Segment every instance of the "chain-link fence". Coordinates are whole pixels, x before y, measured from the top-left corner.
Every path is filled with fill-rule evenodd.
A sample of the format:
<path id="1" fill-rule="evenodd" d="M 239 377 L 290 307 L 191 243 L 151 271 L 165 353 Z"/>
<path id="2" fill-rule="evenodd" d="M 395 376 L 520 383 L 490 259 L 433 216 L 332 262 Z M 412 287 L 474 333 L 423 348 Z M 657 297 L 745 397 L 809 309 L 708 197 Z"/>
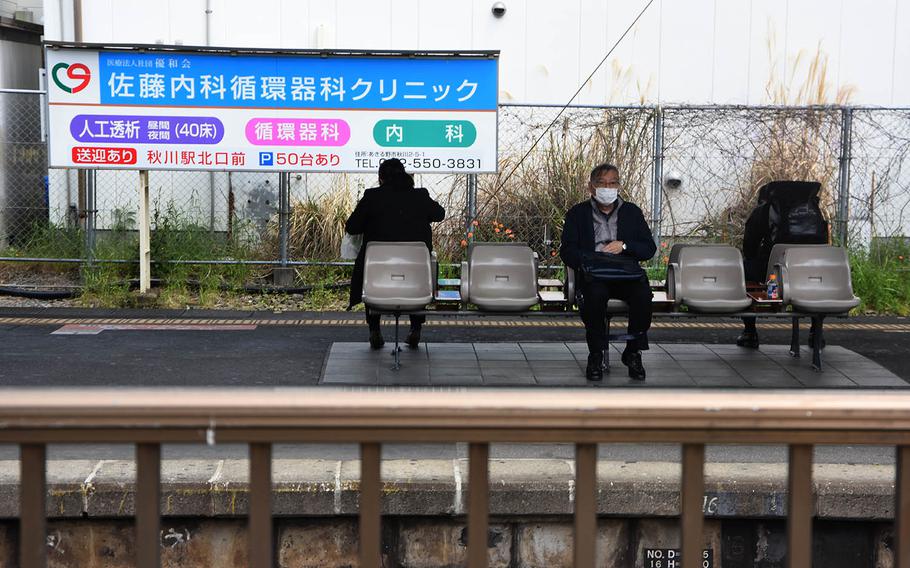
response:
<path id="1" fill-rule="evenodd" d="M 458 261 L 470 241 L 527 241 L 545 262 L 555 259 L 565 210 L 585 198 L 589 170 L 598 163 L 611 162 L 620 168 L 624 197 L 640 205 L 661 241 L 718 241 L 738 244 L 758 187 L 774 179 L 820 180 L 823 206 L 836 235 L 857 246 L 910 234 L 910 172 L 903 166 L 910 147 L 910 109 L 827 107 L 577 107 L 502 105 L 499 112 L 499 174 L 416 174 L 416 184 L 426 187 L 447 208 L 447 220 L 435 227 L 436 248 L 443 259 Z M 376 185 L 376 174 L 249 173 L 150 171 L 154 259 L 306 263 L 337 260 L 344 222 L 365 187 Z M 0 90 L 0 258 L 135 260 L 137 253 L 138 172 L 47 170 L 42 93 Z M 666 175 L 683 180 L 678 188 L 663 185 Z M 278 214 L 284 191 L 290 207 L 286 215 Z M 284 222 L 288 239 L 281 239 Z"/>
<path id="2" fill-rule="evenodd" d="M 757 189 L 772 180 L 812 180 L 821 182 L 821 204 L 829 219 L 835 219 L 841 137 L 841 110 L 829 108 L 749 108 L 710 107 L 706 108 L 669 108 L 663 110 L 663 171 L 685 181 L 677 190 L 665 189 L 661 219 L 661 233 L 676 240 L 720 241 L 737 243 L 741 240 L 746 219 L 756 203 Z"/>
<path id="3" fill-rule="evenodd" d="M 910 162 L 906 161 L 910 153 L 910 109 L 854 109 L 850 111 L 852 139 L 850 161 L 849 198 L 845 214 L 852 242 L 866 243 L 883 239 L 906 238 L 910 233 Z"/>

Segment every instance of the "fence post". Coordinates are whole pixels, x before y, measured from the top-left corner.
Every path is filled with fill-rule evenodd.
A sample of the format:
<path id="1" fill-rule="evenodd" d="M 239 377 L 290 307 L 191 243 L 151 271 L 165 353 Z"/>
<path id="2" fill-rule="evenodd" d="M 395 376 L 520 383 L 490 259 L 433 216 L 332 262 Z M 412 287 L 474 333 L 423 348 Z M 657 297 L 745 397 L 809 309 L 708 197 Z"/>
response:
<path id="1" fill-rule="evenodd" d="M 278 189 L 279 205 L 278 209 L 279 217 L 279 260 L 280 266 L 273 269 L 272 274 L 273 283 L 277 286 L 290 286 L 294 284 L 295 273 L 294 269 L 288 266 L 288 244 L 290 185 L 290 176 L 289 172 L 279 172 L 279 179 Z"/>
<path id="2" fill-rule="evenodd" d="M 654 163 L 653 161 L 651 196 L 651 229 L 655 244 L 659 247 L 661 239 L 662 199 L 663 171 L 663 107 L 657 106 L 654 110 L 653 135 L 653 149 Z M 659 260 L 659 255 L 654 258 Z"/>
<path id="3" fill-rule="evenodd" d="M 149 174 L 148 170 L 139 170 L 139 220 L 140 256 L 140 283 L 139 290 L 141 294 L 147 294 L 150 290 L 150 225 L 149 202 Z"/>
<path id="4" fill-rule="evenodd" d="M 279 221 L 280 243 L 280 256 L 279 260 L 282 267 L 287 266 L 288 258 L 288 233 L 289 211 L 289 184 L 290 176 L 286 171 L 279 173 Z"/>
<path id="5" fill-rule="evenodd" d="M 850 171 L 852 155 L 852 126 L 853 110 L 850 106 L 842 109 L 841 142 L 841 155 L 839 161 L 839 176 L 835 223 L 837 243 L 843 246 L 847 246 L 848 236 L 848 223 L 850 188 Z"/>
<path id="6" fill-rule="evenodd" d="M 473 228 L 472 224 L 475 219 L 477 212 L 476 208 L 477 190 L 477 174 L 468 174 L 466 180 L 466 197 L 465 220 L 465 226 L 466 240 L 473 243 Z M 472 234 L 472 237 L 467 237 L 468 232 Z"/>
<path id="7" fill-rule="evenodd" d="M 97 212 L 96 201 L 96 188 L 97 174 L 96 170 L 85 170 L 85 207 L 84 211 L 85 217 L 85 253 L 87 266 L 92 266 L 94 260 L 96 217 Z"/>

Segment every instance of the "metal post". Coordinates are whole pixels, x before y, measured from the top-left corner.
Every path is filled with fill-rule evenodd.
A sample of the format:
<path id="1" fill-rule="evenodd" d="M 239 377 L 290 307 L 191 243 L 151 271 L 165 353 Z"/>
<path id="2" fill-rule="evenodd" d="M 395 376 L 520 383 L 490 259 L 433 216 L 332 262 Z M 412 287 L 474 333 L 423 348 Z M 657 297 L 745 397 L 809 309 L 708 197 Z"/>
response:
<path id="1" fill-rule="evenodd" d="M 140 293 L 148 293 L 150 290 L 150 268 L 151 264 L 150 249 L 150 226 L 149 203 L 149 177 L 148 170 L 139 170 L 139 176 L 140 180 L 139 187 L 139 218 L 140 256 L 139 260 L 140 268 Z"/>
<path id="2" fill-rule="evenodd" d="M 210 208 L 209 217 L 209 228 L 212 233 L 215 229 L 215 176 L 214 172 L 208 172 L 209 198 L 209 204 Z M 211 46 L 211 17 L 212 13 L 211 0 L 206 0 L 204 13 L 205 15 L 205 46 Z"/>
<path id="3" fill-rule="evenodd" d="M 663 107 L 657 106 L 654 111 L 653 142 L 653 154 L 654 158 L 651 194 L 651 208 L 652 212 L 651 227 L 652 233 L 655 243 L 659 247 L 661 239 L 662 201 L 663 169 Z M 659 255 L 654 258 L 659 260 Z"/>
<path id="4" fill-rule="evenodd" d="M 579 443 L 576 447 L 575 476 L 576 483 L 575 500 L 574 567 L 579 568 L 592 568 L 596 565 L 597 539 L 597 485 L 596 476 L 597 444 Z"/>
<path id="5" fill-rule="evenodd" d="M 361 448 L 361 480 L 359 522 L 360 565 L 364 568 L 378 568 L 382 565 L 381 532 L 381 445 L 377 443 L 362 443 Z"/>
<path id="6" fill-rule="evenodd" d="M 82 0 L 73 0 L 74 31 L 74 41 L 78 43 L 83 41 L 83 35 Z M 61 39 L 64 39 L 63 28 L 63 21 L 62 18 L 60 23 L 61 29 Z"/>
<path id="7" fill-rule="evenodd" d="M 835 226 L 837 243 L 843 246 L 847 246 L 848 234 L 848 224 L 850 189 L 850 173 L 852 154 L 852 128 L 853 108 L 847 107 L 842 110 L 841 143 L 841 154 L 839 162 L 839 177 Z"/>
<path id="8" fill-rule="evenodd" d="M 787 568 L 804 568 L 812 565 L 812 530 L 813 508 L 813 489 L 812 472 L 813 446 L 806 444 L 789 446 L 788 518 L 787 523 L 788 537 Z"/>
<path id="9" fill-rule="evenodd" d="M 487 568 L 488 564 L 489 490 L 489 443 L 473 443 L 469 443 L 469 472 L 468 543 L 468 568 Z"/>
<path id="10" fill-rule="evenodd" d="M 21 444 L 20 449 L 20 521 L 19 548 L 20 552 L 19 565 L 23 568 L 43 568 L 47 567 L 46 558 L 46 447 L 42 444 Z"/>
<path id="11" fill-rule="evenodd" d="M 701 444 L 683 444 L 682 453 L 681 512 L 681 526 L 682 566 L 701 566 L 704 538 L 704 519 L 703 506 L 704 484 L 704 466 L 705 446 Z"/>
<path id="12" fill-rule="evenodd" d="M 473 222 L 477 214 L 476 204 L 477 196 L 477 174 L 468 174 L 466 180 L 466 198 L 465 221 L 465 230 L 467 242 L 473 242 Z M 471 233 L 472 235 L 469 239 L 466 233 Z"/>
<path id="13" fill-rule="evenodd" d="M 249 445 L 250 467 L 250 495 L 248 529 L 250 537 L 249 542 L 249 555 L 248 566 L 255 568 L 269 568 L 273 566 L 272 496 L 271 485 L 272 447 L 269 443 L 253 443 Z"/>
<path id="14" fill-rule="evenodd" d="M 85 207 L 84 211 L 85 217 L 85 253 L 87 265 L 90 266 L 94 263 L 96 212 L 97 214 L 96 201 L 96 185 L 97 175 L 95 170 L 87 170 L 85 173 Z"/>
<path id="15" fill-rule="evenodd" d="M 894 568 L 910 568 L 910 446 L 902 445 L 896 447 L 896 480 L 895 503 L 895 555 Z"/>
<path id="16" fill-rule="evenodd" d="M 136 567 L 141 568 L 160 568 L 160 472 L 161 462 L 160 444 L 152 443 L 138 443 L 136 447 L 136 481 L 135 504 L 136 512 L 135 535 Z"/>
<path id="17" fill-rule="evenodd" d="M 280 243 L 279 260 L 282 267 L 286 267 L 288 260 L 288 238 L 290 177 L 289 173 L 285 172 L 279 172 L 279 227 Z"/>

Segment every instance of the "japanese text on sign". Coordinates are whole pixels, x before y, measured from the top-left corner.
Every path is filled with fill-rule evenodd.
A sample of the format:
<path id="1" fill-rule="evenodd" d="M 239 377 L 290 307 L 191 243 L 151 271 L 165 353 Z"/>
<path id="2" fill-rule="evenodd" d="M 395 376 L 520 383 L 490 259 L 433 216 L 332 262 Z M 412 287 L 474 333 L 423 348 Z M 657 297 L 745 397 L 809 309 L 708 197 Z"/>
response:
<path id="1" fill-rule="evenodd" d="M 96 49 L 48 44 L 47 57 L 48 72 L 49 162 L 52 167 L 226 171 L 230 170 L 340 172 L 375 172 L 381 160 L 394 157 L 403 160 L 409 171 L 467 173 L 495 172 L 498 166 L 497 139 L 498 56 L 493 52 L 406 54 L 301 54 L 288 52 L 192 50 L 176 47 Z"/>

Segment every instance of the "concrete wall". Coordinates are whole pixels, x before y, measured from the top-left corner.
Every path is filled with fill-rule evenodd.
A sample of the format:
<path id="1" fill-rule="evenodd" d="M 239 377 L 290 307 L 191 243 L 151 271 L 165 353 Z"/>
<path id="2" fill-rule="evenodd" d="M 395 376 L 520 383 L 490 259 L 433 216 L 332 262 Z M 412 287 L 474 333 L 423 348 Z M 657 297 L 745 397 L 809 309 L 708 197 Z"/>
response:
<path id="1" fill-rule="evenodd" d="M 97 566 L 112 568 L 132 566 L 135 464 L 127 460 L 69 460 L 47 462 L 50 568 Z M 165 460 L 162 465 L 162 547 L 165 566 L 215 566 L 227 568 L 245 566 L 249 462 L 239 459 L 217 460 Z M 357 566 L 356 553 L 360 462 L 355 460 L 273 459 L 273 514 L 276 519 L 276 550 L 282 568 Z M 572 461 L 539 459 L 496 459 L 490 461 L 490 566 L 524 567 L 572 566 L 572 521 L 575 493 Z M 461 566 L 464 560 L 468 481 L 466 459 L 383 460 L 383 547 L 390 566 L 415 567 Z M 757 463 L 707 463 L 703 507 L 706 517 L 705 543 L 715 568 L 784 568 L 787 464 Z M 813 471 L 816 565 L 830 568 L 892 567 L 893 466 L 852 464 L 817 464 Z M 671 550 L 679 546 L 678 521 L 680 467 L 677 462 L 598 462 L 598 494 L 600 567 L 674 568 L 672 564 L 643 562 L 647 549 Z M 11 568 L 18 511 L 18 461 L 0 461 L 0 568 Z"/>
<path id="2" fill-rule="evenodd" d="M 488 560 L 490 568 L 571 568 L 573 559 L 573 525 L 570 518 L 493 518 L 488 535 Z M 168 519 L 162 524 L 161 543 L 162 568 L 247 568 L 247 528 L 242 519 Z M 383 566 L 409 568 L 443 568 L 464 566 L 467 552 L 466 529 L 463 519 L 394 517 L 383 519 Z M 279 568 L 344 568 L 359 565 L 357 523 L 353 517 L 280 519 L 275 526 L 275 549 Z M 121 520 L 52 521 L 48 528 L 48 568 L 133 568 L 135 544 L 132 522 Z M 597 566 L 603 568 L 680 568 L 674 557 L 681 541 L 676 520 L 615 518 L 600 520 L 597 547 Z M 786 525 L 779 521 L 713 521 L 706 522 L 704 541 L 705 568 L 784 568 L 786 564 Z M 814 565 L 829 568 L 889 568 L 893 567 L 892 533 L 889 526 L 881 523 L 850 523 L 826 521 L 816 524 Z M 0 522 L 0 568 L 16 568 L 17 526 Z"/>

